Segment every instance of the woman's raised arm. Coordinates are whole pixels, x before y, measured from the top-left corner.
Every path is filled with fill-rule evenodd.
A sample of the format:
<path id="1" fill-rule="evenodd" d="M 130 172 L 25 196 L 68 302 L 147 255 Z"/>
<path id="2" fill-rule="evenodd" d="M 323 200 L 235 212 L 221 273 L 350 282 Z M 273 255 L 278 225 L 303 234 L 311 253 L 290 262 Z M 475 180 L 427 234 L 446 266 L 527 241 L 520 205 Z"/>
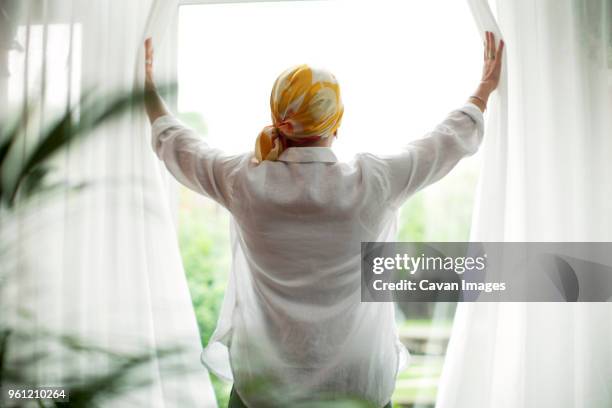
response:
<path id="1" fill-rule="evenodd" d="M 409 196 L 440 179 L 450 172 L 461 159 L 475 153 L 479 147 L 483 137 L 484 129 L 483 113 L 486 108 L 489 96 L 498 87 L 502 65 L 502 54 L 504 47 L 503 39 L 496 48 L 494 34 L 486 31 L 486 39 L 484 53 L 484 64 L 482 78 L 476 91 L 464 106 L 452 112 L 425 137 L 410 143 L 395 154 L 383 157 L 374 162 L 384 164 L 381 168 L 382 173 L 389 182 L 389 201 L 397 206 L 401 205 Z"/>
<path id="2" fill-rule="evenodd" d="M 227 155 L 217 149 L 211 147 L 192 129 L 182 123 L 178 119 L 171 115 L 162 98 L 157 91 L 154 80 L 153 71 L 153 48 L 150 38 L 145 41 L 146 58 L 145 63 L 145 108 L 152 126 L 152 146 L 159 159 L 163 161 L 167 168 L 177 181 L 196 192 L 206 195 L 229 209 L 230 204 L 232 176 L 243 162 L 244 157 Z"/>

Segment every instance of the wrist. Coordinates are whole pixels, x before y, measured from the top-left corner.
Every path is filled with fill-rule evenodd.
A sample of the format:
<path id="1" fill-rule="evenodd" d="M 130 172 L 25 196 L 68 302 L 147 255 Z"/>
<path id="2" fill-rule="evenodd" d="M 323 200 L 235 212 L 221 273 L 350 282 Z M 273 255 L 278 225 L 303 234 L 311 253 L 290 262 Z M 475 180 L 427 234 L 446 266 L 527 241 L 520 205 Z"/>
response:
<path id="1" fill-rule="evenodd" d="M 483 81 L 479 85 L 474 93 L 469 97 L 469 101 L 477 106 L 483 112 L 486 110 L 489 97 L 491 93 L 495 88 L 489 84 Z"/>
<path id="2" fill-rule="evenodd" d="M 487 107 L 487 105 L 486 100 L 483 99 L 475 95 L 473 95 L 469 97 L 468 102 L 469 102 L 477 106 L 480 110 L 480 111 L 484 113 Z"/>
<path id="3" fill-rule="evenodd" d="M 488 82 L 484 81 L 480 82 L 474 94 L 486 100 L 488 99 L 490 95 L 495 89 L 495 85 L 492 84 Z"/>
<path id="4" fill-rule="evenodd" d="M 151 75 L 147 74 L 146 76 L 145 74 L 145 88 L 148 90 L 156 90 L 156 87 L 154 79 Z"/>

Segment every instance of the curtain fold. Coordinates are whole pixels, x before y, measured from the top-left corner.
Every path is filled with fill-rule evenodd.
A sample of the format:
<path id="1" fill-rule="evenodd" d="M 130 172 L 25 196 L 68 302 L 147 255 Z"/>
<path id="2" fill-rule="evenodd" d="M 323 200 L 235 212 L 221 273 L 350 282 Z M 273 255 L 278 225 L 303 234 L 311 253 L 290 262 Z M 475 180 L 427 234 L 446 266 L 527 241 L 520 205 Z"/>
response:
<path id="1" fill-rule="evenodd" d="M 612 70 L 612 8 L 609 0 L 587 0 L 537 1 L 518 0 L 511 2 L 498 1 L 497 15 L 507 52 L 502 84 L 489 109 L 484 146 L 484 161 L 470 239 L 476 241 L 612 241 L 612 171 L 612 85 L 610 81 Z M 462 303 L 458 307 L 440 385 L 437 407 L 573 407 L 604 408 L 612 405 L 612 303 Z M 486 0 L 468 0 L 480 31 L 488 30 L 500 33 Z"/>
<path id="2" fill-rule="evenodd" d="M 199 362 L 201 343 L 178 248 L 166 175 L 150 148 L 150 130 L 142 107 L 129 109 L 117 119 L 104 124 L 79 144 L 74 144 L 54 159 L 51 181 L 71 184 L 13 209 L 0 212 L 2 252 L 1 323 L 38 333 L 32 341 L 13 344 L 11 357 L 30 356 L 40 352 L 46 357 L 30 367 L 29 378 L 35 378 L 39 385 L 60 385 L 68 375 L 85 378 L 110 372 L 116 368 L 115 354 L 147 357 L 124 381 L 128 388 L 104 399 L 102 406 L 213 407 L 217 404 L 208 374 Z M 94 99 L 104 94 L 108 97 L 97 101 L 101 108 L 110 104 L 112 95 L 139 90 L 144 82 L 143 39 L 153 35 L 156 48 L 156 73 L 161 84 L 175 79 L 174 31 L 178 6 L 176 0 L 140 0 L 127 2 L 30 0 L 18 2 L 2 1 L 0 5 L 10 7 L 12 30 L 1 30 L 0 50 L 8 73 L 1 85 L 4 125 L 25 109 L 33 112 L 27 123 L 27 143 L 10 154 L 24 158 L 29 145 L 39 139 L 50 124 L 86 95 Z M 70 335 L 82 342 L 106 351 L 75 353 L 53 339 L 58 335 Z"/>

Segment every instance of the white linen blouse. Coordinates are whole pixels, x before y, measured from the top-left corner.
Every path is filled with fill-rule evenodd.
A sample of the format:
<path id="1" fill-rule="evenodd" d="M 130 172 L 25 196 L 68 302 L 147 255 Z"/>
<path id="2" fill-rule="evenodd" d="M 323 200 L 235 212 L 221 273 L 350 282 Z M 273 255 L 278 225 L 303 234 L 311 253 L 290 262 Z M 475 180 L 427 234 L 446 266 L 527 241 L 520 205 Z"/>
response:
<path id="1" fill-rule="evenodd" d="M 398 339 L 393 303 L 368 303 L 360 301 L 360 248 L 363 241 L 392 241 L 396 239 L 398 210 L 408 197 L 447 174 L 462 158 L 476 152 L 483 136 L 483 114 L 474 104 L 469 103 L 450 114 L 424 138 L 410 143 L 395 154 L 386 156 L 359 154 L 349 163 L 339 162 L 331 149 L 324 147 L 293 147 L 283 151 L 278 161 L 255 163 L 252 154 L 228 155 L 210 146 L 192 130 L 170 115 L 158 118 L 153 124 L 152 148 L 177 180 L 194 191 L 214 199 L 231 213 L 232 267 L 217 327 L 202 355 L 202 362 L 216 374 L 233 382 L 236 391 L 248 407 L 291 406 L 289 402 L 351 397 L 366 400 L 378 406 L 388 403 L 393 392 L 397 373 L 406 365 L 409 355 Z"/>

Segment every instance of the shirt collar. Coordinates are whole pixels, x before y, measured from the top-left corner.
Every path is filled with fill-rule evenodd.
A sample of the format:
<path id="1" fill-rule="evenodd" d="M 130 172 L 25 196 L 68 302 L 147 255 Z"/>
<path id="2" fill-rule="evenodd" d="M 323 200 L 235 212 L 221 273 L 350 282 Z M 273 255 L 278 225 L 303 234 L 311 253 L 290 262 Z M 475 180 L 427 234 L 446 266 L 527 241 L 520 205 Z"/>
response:
<path id="1" fill-rule="evenodd" d="M 312 162 L 334 163 L 338 162 L 337 158 L 330 147 L 290 147 L 283 151 L 277 161 L 290 162 L 301 162 L 299 163 Z"/>

